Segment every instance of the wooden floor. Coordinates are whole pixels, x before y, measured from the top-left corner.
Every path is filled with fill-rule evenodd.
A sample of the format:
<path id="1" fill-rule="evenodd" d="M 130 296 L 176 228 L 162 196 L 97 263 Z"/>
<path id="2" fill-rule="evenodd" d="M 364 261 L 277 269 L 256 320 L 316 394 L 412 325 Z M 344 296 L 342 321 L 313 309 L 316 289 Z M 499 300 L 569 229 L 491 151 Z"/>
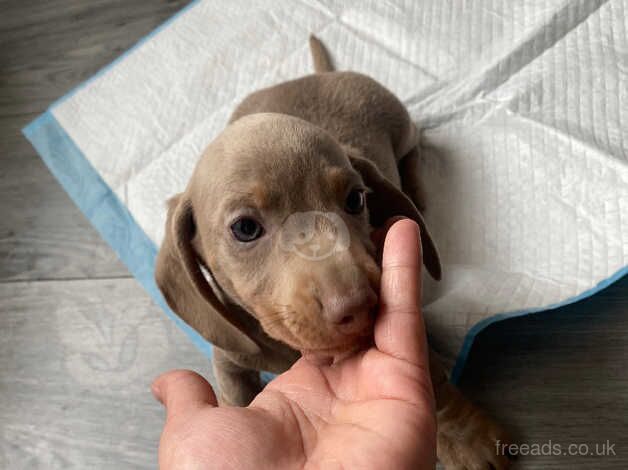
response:
<path id="1" fill-rule="evenodd" d="M 142 0 L 0 0 L 0 469 L 156 468 L 156 449 L 163 418 L 162 410 L 150 395 L 149 384 L 155 375 L 172 367 L 189 367 L 209 376 L 209 364 L 155 306 L 71 202 L 19 132 L 21 128 L 72 87 L 87 78 L 184 5 L 186 1 Z M 519 444 L 559 444 L 566 455 L 570 444 L 586 444 L 592 454 L 605 443 L 615 444 L 609 456 L 551 455 L 520 457 L 516 469 L 628 469 L 628 277 L 591 299 L 554 312 L 503 322 L 487 329 L 474 348 L 462 382 L 464 389 L 510 428 Z"/>

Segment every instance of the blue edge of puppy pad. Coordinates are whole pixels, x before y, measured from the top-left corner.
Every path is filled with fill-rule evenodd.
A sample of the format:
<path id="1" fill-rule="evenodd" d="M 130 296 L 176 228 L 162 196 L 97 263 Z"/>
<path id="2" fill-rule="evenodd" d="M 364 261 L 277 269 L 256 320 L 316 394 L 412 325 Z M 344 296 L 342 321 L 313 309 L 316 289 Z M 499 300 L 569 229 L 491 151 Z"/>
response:
<path id="1" fill-rule="evenodd" d="M 181 10 L 92 77 L 52 104 L 48 110 L 25 127 L 22 132 L 32 144 L 52 173 L 79 208 L 103 238 L 115 251 L 120 258 L 153 299 L 175 323 L 207 357 L 211 357 L 211 344 L 176 315 L 167 305 L 154 280 L 154 271 L 157 248 L 136 222 L 130 213 L 93 167 L 56 119 L 51 111 L 58 104 L 67 99 L 87 83 L 108 70 L 129 53 L 166 26 L 178 16 L 199 1 L 195 0 Z M 456 384 L 461 376 L 469 353 L 477 335 L 489 325 L 502 320 L 552 310 L 590 297 L 628 274 L 628 265 L 581 294 L 558 303 L 539 308 L 497 314 L 474 325 L 467 334 L 451 374 L 451 381 Z M 268 381 L 274 376 L 269 373 L 262 373 L 264 380 Z"/>

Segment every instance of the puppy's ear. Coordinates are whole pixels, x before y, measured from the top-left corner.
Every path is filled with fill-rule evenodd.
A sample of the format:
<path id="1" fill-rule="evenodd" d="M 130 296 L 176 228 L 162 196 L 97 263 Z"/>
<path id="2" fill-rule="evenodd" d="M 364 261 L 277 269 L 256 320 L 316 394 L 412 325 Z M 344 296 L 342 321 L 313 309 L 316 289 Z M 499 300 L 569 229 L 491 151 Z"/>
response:
<path id="1" fill-rule="evenodd" d="M 169 306 L 188 324 L 214 345 L 225 350 L 253 354 L 260 352 L 259 346 L 246 332 L 233 309 L 227 306 L 218 298 L 201 270 L 198 257 L 192 245 L 192 241 L 196 230 L 191 202 L 183 193 L 172 198 L 169 203 L 165 237 L 157 257 L 155 273 L 156 282 Z"/>
<path id="2" fill-rule="evenodd" d="M 371 190 L 367 195 L 367 203 L 371 225 L 375 227 L 382 226 L 390 217 L 402 215 L 411 219 L 419 224 L 423 255 L 423 262 L 431 276 L 436 280 L 440 280 L 442 275 L 439 254 L 428 230 L 424 220 L 417 208 L 407 195 L 393 185 L 390 181 L 386 179 L 372 162 L 364 158 L 354 149 L 346 149 L 353 168 L 360 173 L 365 183 Z"/>

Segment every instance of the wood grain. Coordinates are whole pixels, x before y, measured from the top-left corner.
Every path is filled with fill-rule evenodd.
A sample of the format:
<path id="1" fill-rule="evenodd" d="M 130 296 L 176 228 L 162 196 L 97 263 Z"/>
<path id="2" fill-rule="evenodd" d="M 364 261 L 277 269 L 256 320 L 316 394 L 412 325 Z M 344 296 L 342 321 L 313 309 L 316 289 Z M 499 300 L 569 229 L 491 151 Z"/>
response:
<path id="1" fill-rule="evenodd" d="M 111 249 L 102 241 L 96 231 L 83 216 L 34 152 L 29 143 L 19 133 L 19 120 L 12 117 L 0 117 L 0 132 L 9 134 L 0 143 L 2 159 L 0 174 L 0 246 L 0 281 L 46 279 L 117 277 L 129 277 L 130 275 Z"/>
<path id="2" fill-rule="evenodd" d="M 86 2 L 78 0 L 52 0 L 44 2 L 15 0 L 0 1 L 0 201 L 0 280 L 18 280 L 75 278 L 128 277 L 128 272 L 68 198 L 22 135 L 19 130 L 57 99 L 103 67 L 187 3 L 183 1 L 144 1 L 98 0 Z"/>
<path id="3" fill-rule="evenodd" d="M 157 446 L 164 416 L 161 407 L 151 396 L 150 383 L 156 375 L 172 368 L 192 368 L 211 378 L 209 363 L 184 335 L 152 302 L 133 279 L 36 282 L 17 282 L 0 285 L 0 439 L 0 469 L 17 469 L 156 468 Z"/>
<path id="4" fill-rule="evenodd" d="M 147 389 L 154 375 L 171 367 L 189 367 L 209 375 L 209 364 L 153 304 L 116 257 L 77 210 L 20 133 L 20 129 L 56 99 L 104 66 L 184 5 L 186 1 L 140 0 L 50 0 L 44 1 L 0 0 L 0 468 L 58 469 L 75 468 L 155 468 L 158 438 L 164 416 Z M 616 456 L 602 457 L 557 455 L 519 458 L 516 469 L 628 469 L 628 370 L 628 278 L 586 301 L 548 313 L 497 323 L 481 334 L 461 381 L 465 391 L 513 430 L 515 442 L 571 444 L 613 442 Z"/>
<path id="5" fill-rule="evenodd" d="M 518 443 L 541 443 L 550 442 L 560 444 L 567 453 L 569 444 L 587 444 L 591 452 L 595 453 L 595 444 L 609 441 L 615 444 L 615 455 L 603 456 L 558 455 L 521 457 L 516 468 L 535 469 L 563 469 L 567 468 L 624 469 L 628 468 L 628 393 L 628 276 L 600 293 L 579 303 L 541 314 L 527 316 L 494 324 L 481 333 L 471 353 L 461 384 L 469 396 L 487 408 L 513 431 L 514 441 Z"/>

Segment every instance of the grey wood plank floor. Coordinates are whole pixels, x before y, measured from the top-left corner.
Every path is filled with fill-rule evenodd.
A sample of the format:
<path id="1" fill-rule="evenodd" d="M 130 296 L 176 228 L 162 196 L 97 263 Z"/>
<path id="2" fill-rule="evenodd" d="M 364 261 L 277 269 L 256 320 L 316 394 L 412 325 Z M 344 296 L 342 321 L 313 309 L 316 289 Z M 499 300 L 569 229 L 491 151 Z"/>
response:
<path id="1" fill-rule="evenodd" d="M 188 2 L 184 1 L 140 0 L 50 0 L 44 1 L 0 0 L 0 469 L 41 468 L 156 468 L 156 448 L 164 414 L 149 392 L 149 383 L 157 373 L 175 367 L 192 368 L 211 378 L 208 362 L 152 302 L 70 201 L 18 130 L 55 100 L 102 67 Z M 569 444 L 587 444 L 593 454 L 597 443 L 614 443 L 614 455 L 548 455 L 520 457 L 514 468 L 528 469 L 628 469 L 628 277 L 592 298 L 554 312 L 501 322 L 483 332 L 473 350 L 461 383 L 466 392 L 512 429 L 516 442 L 532 444 L 558 443 L 567 454 Z"/>

